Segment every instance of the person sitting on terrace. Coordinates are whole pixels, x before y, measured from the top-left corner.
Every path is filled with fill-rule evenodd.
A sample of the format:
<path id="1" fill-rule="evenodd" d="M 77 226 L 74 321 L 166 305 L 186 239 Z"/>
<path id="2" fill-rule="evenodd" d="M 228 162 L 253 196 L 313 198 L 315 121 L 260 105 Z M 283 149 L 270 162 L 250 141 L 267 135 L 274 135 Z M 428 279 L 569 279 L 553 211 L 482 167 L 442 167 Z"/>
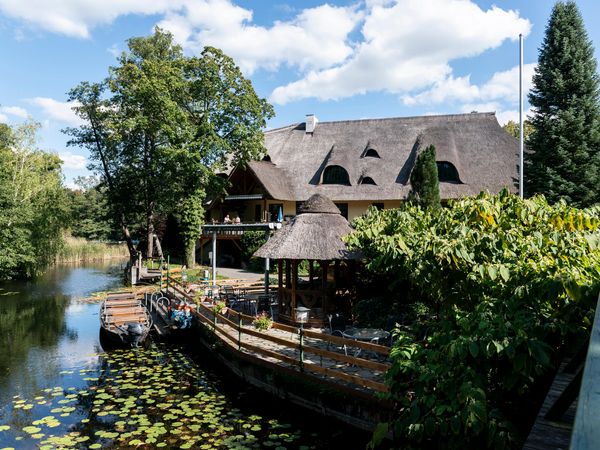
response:
<path id="1" fill-rule="evenodd" d="M 227 214 L 224 219 L 224 223 L 229 224 L 227 223 L 231 223 L 231 220 L 228 214 Z"/>
<path id="2" fill-rule="evenodd" d="M 238 216 L 234 218 L 234 224 L 240 224 L 241 222 L 241 220 L 239 216 Z"/>

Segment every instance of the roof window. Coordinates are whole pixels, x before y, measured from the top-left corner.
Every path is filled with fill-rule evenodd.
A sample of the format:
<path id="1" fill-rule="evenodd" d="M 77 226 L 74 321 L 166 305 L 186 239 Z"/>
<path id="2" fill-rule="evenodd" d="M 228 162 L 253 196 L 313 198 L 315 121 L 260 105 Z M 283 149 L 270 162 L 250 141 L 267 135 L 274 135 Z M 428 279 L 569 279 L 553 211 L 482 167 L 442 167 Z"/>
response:
<path id="1" fill-rule="evenodd" d="M 359 184 L 366 185 L 377 185 L 374 180 L 373 178 L 367 176 L 360 178 Z"/>
<path id="2" fill-rule="evenodd" d="M 342 166 L 333 165 L 325 168 L 323 173 L 322 184 L 350 185 L 349 176 L 347 171 Z"/>
<path id="3" fill-rule="evenodd" d="M 365 153 L 364 156 L 367 157 L 373 157 L 380 158 L 380 157 L 377 151 L 373 148 L 368 148 Z"/>
<path id="4" fill-rule="evenodd" d="M 436 161 L 438 172 L 438 179 L 440 182 L 457 183 L 461 183 L 458 172 L 456 168 L 452 163 L 445 161 Z"/>

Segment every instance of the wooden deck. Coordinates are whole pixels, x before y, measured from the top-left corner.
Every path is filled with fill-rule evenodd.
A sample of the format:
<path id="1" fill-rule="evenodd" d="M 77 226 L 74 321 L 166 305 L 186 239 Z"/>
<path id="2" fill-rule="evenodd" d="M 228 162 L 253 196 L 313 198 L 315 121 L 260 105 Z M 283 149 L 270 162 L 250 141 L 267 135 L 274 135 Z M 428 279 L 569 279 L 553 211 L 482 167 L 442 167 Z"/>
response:
<path id="1" fill-rule="evenodd" d="M 385 374 L 390 367 L 389 360 L 389 347 L 335 336 L 312 330 L 302 330 L 302 345 L 300 338 L 300 330 L 295 327 L 274 322 L 273 328 L 265 332 L 255 330 L 251 323 L 254 318 L 228 309 L 224 314 L 214 314 L 210 304 L 199 304 L 195 314 L 202 327 L 212 331 L 222 344 L 233 350 L 255 358 L 275 364 L 283 368 L 300 372 L 313 378 L 336 383 L 365 393 L 388 392 L 388 387 L 384 383 Z M 191 297 L 176 284 L 176 280 L 171 280 L 170 292 L 174 295 L 191 300 Z"/>
<path id="2" fill-rule="evenodd" d="M 563 371 L 567 363 L 563 363 L 558 371 L 527 439 L 522 450 L 556 450 L 569 449 L 571 434 L 576 410 L 577 400 L 575 400 L 561 418 L 557 420 L 550 420 L 546 418 L 547 413 L 574 378 L 576 373 L 568 373 Z"/>

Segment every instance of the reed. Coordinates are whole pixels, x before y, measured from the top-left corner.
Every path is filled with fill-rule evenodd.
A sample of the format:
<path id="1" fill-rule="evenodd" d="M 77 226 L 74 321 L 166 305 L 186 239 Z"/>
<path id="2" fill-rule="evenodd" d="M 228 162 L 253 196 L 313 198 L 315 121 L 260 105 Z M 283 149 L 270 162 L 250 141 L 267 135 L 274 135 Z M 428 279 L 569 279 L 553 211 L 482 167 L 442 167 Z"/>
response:
<path id="1" fill-rule="evenodd" d="M 126 244 L 122 243 L 108 243 L 96 241 L 90 241 L 82 238 L 66 237 L 64 245 L 60 251 L 56 258 L 56 263 L 69 263 L 74 262 L 97 261 L 114 258 L 127 258 L 129 254 Z"/>

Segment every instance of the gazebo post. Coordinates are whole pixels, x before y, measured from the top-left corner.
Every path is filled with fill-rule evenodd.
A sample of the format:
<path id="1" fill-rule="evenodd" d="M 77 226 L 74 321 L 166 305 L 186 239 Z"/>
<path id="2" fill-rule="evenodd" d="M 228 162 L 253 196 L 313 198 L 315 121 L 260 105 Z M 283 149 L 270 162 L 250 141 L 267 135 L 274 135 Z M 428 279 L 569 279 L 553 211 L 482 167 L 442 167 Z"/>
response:
<path id="1" fill-rule="evenodd" d="M 309 260 L 309 289 L 313 289 L 314 268 L 314 262 L 311 258 L 311 260 Z"/>
<path id="2" fill-rule="evenodd" d="M 329 261 L 321 261 L 322 271 L 322 287 L 323 299 L 322 303 L 323 313 L 326 314 L 327 312 L 328 305 L 327 284 L 327 275 L 328 271 Z"/>
<path id="3" fill-rule="evenodd" d="M 291 269 L 290 260 L 286 258 L 285 263 L 285 285 L 287 289 L 291 289 Z"/>
<path id="4" fill-rule="evenodd" d="M 283 283 L 283 265 L 284 261 L 280 258 L 278 261 L 278 310 L 279 312 L 283 312 L 282 306 L 282 302 L 284 294 L 284 291 L 285 287 Z"/>
<path id="5" fill-rule="evenodd" d="M 291 261 L 292 269 L 292 278 L 291 283 L 292 281 L 291 294 L 291 305 L 292 309 L 291 314 L 293 315 L 296 308 L 297 307 L 296 302 L 297 275 L 298 273 L 298 262 L 297 260 L 293 260 Z"/>
<path id="6" fill-rule="evenodd" d="M 334 285 L 337 290 L 338 287 L 339 280 L 340 274 L 340 262 L 339 260 L 335 260 L 334 263 Z"/>

